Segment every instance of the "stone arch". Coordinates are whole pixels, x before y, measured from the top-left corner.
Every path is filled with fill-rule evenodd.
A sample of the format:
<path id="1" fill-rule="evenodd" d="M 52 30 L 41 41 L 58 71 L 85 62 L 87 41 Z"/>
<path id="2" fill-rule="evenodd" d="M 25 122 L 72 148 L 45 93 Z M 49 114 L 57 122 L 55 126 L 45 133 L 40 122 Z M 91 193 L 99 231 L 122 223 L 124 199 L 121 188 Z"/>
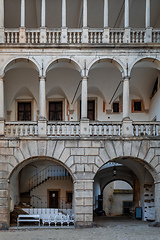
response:
<path id="1" fill-rule="evenodd" d="M 51 68 L 52 70 L 52 65 L 53 67 L 56 63 L 61 62 L 66 62 L 72 64 L 72 67 L 69 67 L 76 70 L 79 72 L 81 72 L 83 69 L 80 63 L 74 59 L 70 57 L 64 57 L 66 58 L 58 57 L 57 58 L 53 60 L 53 59 L 48 63 L 44 70 L 44 75 L 45 77 L 47 73 Z"/>
<path id="2" fill-rule="evenodd" d="M 21 65 L 20 63 L 24 62 L 30 64 L 30 67 L 31 65 L 33 69 L 35 69 L 40 75 L 41 68 L 37 62 L 32 58 L 33 59 L 22 57 L 15 57 L 11 59 L 6 63 L 5 64 L 2 69 L 2 75 L 5 75 L 5 71 L 6 72 L 9 70 L 14 68 L 14 66 L 13 65 L 17 63 L 19 63 L 20 67 Z"/>
<path id="3" fill-rule="evenodd" d="M 131 142 L 125 141 L 107 141 L 106 140 L 104 149 L 100 149 L 100 152 L 99 156 L 101 161 L 97 161 L 97 171 L 105 164 L 110 161 L 116 161 L 119 159 L 130 159 L 133 161 L 138 162 L 146 168 L 153 178 L 155 182 L 159 179 L 157 162 L 158 160 L 158 156 L 156 156 L 154 149 L 152 147 L 154 143 L 147 140 L 140 140 L 138 141 L 129 141 Z"/>
<path id="4" fill-rule="evenodd" d="M 130 76 L 133 69 L 135 65 L 141 62 L 146 62 L 144 61 L 150 62 L 155 64 L 155 67 L 157 64 L 159 70 L 160 68 L 160 60 L 157 58 L 152 57 L 154 56 L 148 57 L 150 56 L 146 57 L 139 57 L 135 59 L 129 67 L 128 71 L 128 75 Z"/>
<path id="5" fill-rule="evenodd" d="M 88 74 L 89 72 L 95 64 L 99 63 L 100 62 L 108 62 L 112 63 L 119 69 L 122 74 L 122 76 L 123 76 L 125 72 L 125 68 L 123 63 L 118 59 L 106 57 L 100 57 L 93 60 L 93 61 L 88 64 L 87 69 Z"/>

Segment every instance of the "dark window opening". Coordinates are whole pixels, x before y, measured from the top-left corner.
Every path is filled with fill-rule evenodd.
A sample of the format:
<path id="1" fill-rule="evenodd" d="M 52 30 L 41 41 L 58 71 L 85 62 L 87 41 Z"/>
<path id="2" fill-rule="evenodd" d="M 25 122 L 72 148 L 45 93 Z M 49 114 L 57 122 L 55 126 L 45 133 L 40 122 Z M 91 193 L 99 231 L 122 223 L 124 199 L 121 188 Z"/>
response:
<path id="1" fill-rule="evenodd" d="M 142 110 L 141 101 L 137 102 L 139 101 L 135 102 L 134 103 L 134 111 L 141 111 Z"/>
<path id="2" fill-rule="evenodd" d="M 114 102 L 113 105 L 113 113 L 119 113 L 119 102 Z"/>
<path id="3" fill-rule="evenodd" d="M 72 203 L 72 192 L 67 192 L 67 203 Z"/>
<path id="4" fill-rule="evenodd" d="M 31 102 L 18 102 L 18 121 L 31 121 Z"/>
<path id="5" fill-rule="evenodd" d="M 125 201 L 123 203 L 123 214 L 126 215 L 130 214 L 130 210 L 132 206 L 133 202 L 127 201 L 129 202 Z"/>
<path id="6" fill-rule="evenodd" d="M 62 101 L 58 101 L 60 102 L 49 102 L 49 120 L 52 121 L 62 121 Z"/>
<path id="7" fill-rule="evenodd" d="M 95 120 L 95 100 L 88 100 L 87 105 L 88 103 L 87 110 L 87 118 L 92 121 L 93 120 Z M 80 119 L 81 117 L 81 100 L 80 102 Z"/>

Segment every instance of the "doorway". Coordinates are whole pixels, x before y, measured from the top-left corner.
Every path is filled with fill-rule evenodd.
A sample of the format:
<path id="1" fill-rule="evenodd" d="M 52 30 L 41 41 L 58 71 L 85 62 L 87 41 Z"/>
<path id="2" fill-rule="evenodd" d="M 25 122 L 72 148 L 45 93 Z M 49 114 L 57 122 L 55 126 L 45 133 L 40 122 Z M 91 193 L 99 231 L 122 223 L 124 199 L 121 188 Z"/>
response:
<path id="1" fill-rule="evenodd" d="M 49 208 L 58 208 L 59 206 L 59 200 L 58 202 L 59 195 L 59 191 L 50 190 L 52 191 L 50 191 L 49 189 Z"/>

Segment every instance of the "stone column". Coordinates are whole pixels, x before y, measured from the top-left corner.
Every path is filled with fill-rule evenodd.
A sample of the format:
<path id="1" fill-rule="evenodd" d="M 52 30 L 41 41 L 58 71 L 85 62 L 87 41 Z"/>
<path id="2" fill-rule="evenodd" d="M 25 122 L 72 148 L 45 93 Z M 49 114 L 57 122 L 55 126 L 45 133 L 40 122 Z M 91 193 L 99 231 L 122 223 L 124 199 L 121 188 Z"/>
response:
<path id="1" fill-rule="evenodd" d="M 46 117 L 46 96 L 45 85 L 45 81 L 46 83 L 45 77 L 41 76 L 40 78 L 39 85 L 39 118 L 41 119 L 45 119 Z"/>
<path id="2" fill-rule="evenodd" d="M 4 28 L 4 0 L 0 0 L 0 28 Z"/>
<path id="3" fill-rule="evenodd" d="M 128 77 L 124 77 L 123 82 L 123 119 L 129 119 L 130 102 L 129 89 L 129 82 L 130 78 L 127 76 Z"/>
<path id="4" fill-rule="evenodd" d="M 0 230 L 5 230 L 9 229 L 9 200 L 8 202 L 9 196 L 7 195 L 9 195 L 7 179 L 8 172 L 4 170 L 0 170 L 0 177 L 1 175 L 0 182 L 0 187 L 1 185 L 0 194 Z M 3 168 L 3 169 L 7 169 L 7 165 L 9 164 L 3 162 L 1 164 Z"/>
<path id="5" fill-rule="evenodd" d="M 46 111 L 46 96 L 45 83 L 46 81 L 44 76 L 42 76 L 40 77 L 39 88 L 39 111 L 38 128 L 38 135 L 41 137 L 45 137 L 47 133 L 47 128 Z"/>
<path id="6" fill-rule="evenodd" d="M 4 0 L 0 0 L 0 43 L 4 43 Z"/>
<path id="7" fill-rule="evenodd" d="M 4 81 L 3 77 L 0 77 L 0 135 L 4 135 Z"/>
<path id="8" fill-rule="evenodd" d="M 122 134 L 124 137 L 128 137 L 133 135 L 132 125 L 132 121 L 129 117 L 130 107 L 130 100 L 129 87 L 129 83 L 130 77 L 126 76 L 125 78 L 124 76 L 123 83 L 123 121 L 122 130 Z"/>
<path id="9" fill-rule="evenodd" d="M 145 27 L 148 28 L 150 27 L 150 0 L 146 0 L 146 14 Z"/>
<path id="10" fill-rule="evenodd" d="M 45 24 L 46 13 L 45 4 L 45 0 L 42 0 L 41 13 L 41 27 L 43 27 L 44 29 L 46 22 Z"/>
<path id="11" fill-rule="evenodd" d="M 76 180 L 76 181 L 74 184 L 74 195 L 75 199 L 74 204 L 75 204 L 74 208 L 75 222 L 75 226 L 78 227 L 89 227 L 93 226 L 93 180 Z"/>
<path id="12" fill-rule="evenodd" d="M 109 13 L 108 4 L 108 0 L 104 0 L 104 28 L 108 28 L 109 24 Z"/>
<path id="13" fill-rule="evenodd" d="M 124 27 L 127 28 L 129 27 L 129 0 L 125 0 L 125 9 L 124 22 Z"/>
<path id="14" fill-rule="evenodd" d="M 87 0 L 83 0 L 83 28 L 87 27 Z"/>
<path id="15" fill-rule="evenodd" d="M 87 117 L 87 104 L 88 106 L 87 101 L 88 103 L 87 98 L 87 88 L 88 78 L 85 73 L 85 71 L 82 71 L 82 80 L 81 97 L 81 118 L 80 129 L 81 135 L 88 135 L 89 133 L 89 119 Z"/>
<path id="16" fill-rule="evenodd" d="M 66 0 L 62 0 L 62 28 L 65 28 L 66 26 Z"/>
<path id="17" fill-rule="evenodd" d="M 24 29 L 25 25 L 25 0 L 21 0 L 21 29 L 23 27 Z"/>
<path id="18" fill-rule="evenodd" d="M 155 220 L 156 222 L 160 222 L 160 182 L 156 182 L 155 185 Z"/>

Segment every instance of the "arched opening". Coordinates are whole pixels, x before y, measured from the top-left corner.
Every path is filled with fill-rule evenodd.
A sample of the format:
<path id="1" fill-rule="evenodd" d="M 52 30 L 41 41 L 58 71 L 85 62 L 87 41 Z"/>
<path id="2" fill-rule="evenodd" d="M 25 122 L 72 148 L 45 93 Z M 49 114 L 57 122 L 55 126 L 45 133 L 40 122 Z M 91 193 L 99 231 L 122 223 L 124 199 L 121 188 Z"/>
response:
<path id="1" fill-rule="evenodd" d="M 5 115 L 5 119 L 8 121 L 36 121 L 38 118 L 38 110 L 39 88 L 39 78 L 38 67 L 31 61 L 27 59 L 15 59 L 12 61 L 6 66 L 4 71 L 5 73 L 4 93 L 5 99 L 5 110 L 4 108 Z"/>
<path id="2" fill-rule="evenodd" d="M 145 59 L 141 59 L 135 63 L 133 67 L 131 72 L 130 87 L 130 112 L 131 110 L 130 117 L 135 121 L 158 121 L 160 120 L 160 116 L 156 109 L 157 108 L 159 107 L 159 100 L 160 96 L 159 91 L 160 72 L 159 67 L 160 63 L 157 59 L 149 58 L 143 58 Z"/>
<path id="3" fill-rule="evenodd" d="M 88 91 L 88 101 L 93 101 L 94 103 L 94 119 L 89 119 L 91 120 L 102 121 L 121 121 L 122 117 L 122 77 L 123 67 L 115 60 L 111 59 L 107 59 L 103 58 L 105 59 L 100 59 L 92 64 L 89 68 Z M 116 104 L 117 108 L 114 108 Z"/>
<path id="4" fill-rule="evenodd" d="M 80 67 L 73 61 L 69 59 L 57 59 L 57 60 L 53 62 L 48 66 L 46 76 L 46 88 L 47 110 L 47 117 L 49 121 L 77 121 L 77 108 L 75 99 L 75 95 L 76 95 L 81 92 L 80 81 L 81 83 Z"/>
<path id="5" fill-rule="evenodd" d="M 43 224 L 54 224 L 56 227 L 56 218 L 59 219 L 59 224 L 64 225 L 60 219 L 67 220 L 67 216 L 68 217 L 68 221 L 63 222 L 69 225 L 69 224 L 74 222 L 74 213 L 73 178 L 67 168 L 63 165 L 57 161 L 49 158 L 37 157 L 25 161 L 16 167 L 13 171 L 10 177 L 10 200 L 11 224 L 15 224 L 18 214 L 38 214 Z"/>
<path id="6" fill-rule="evenodd" d="M 105 218 L 109 217 L 122 216 L 120 217 L 126 216 L 126 212 L 129 218 L 130 217 L 144 220 L 145 221 L 155 221 L 154 187 L 154 180 L 148 165 L 138 159 L 126 157 L 122 157 L 114 160 L 107 163 L 100 168 L 97 173 L 94 180 L 94 193 L 93 204 L 95 220 L 96 221 L 98 220 L 97 216 L 105 216 Z"/>

